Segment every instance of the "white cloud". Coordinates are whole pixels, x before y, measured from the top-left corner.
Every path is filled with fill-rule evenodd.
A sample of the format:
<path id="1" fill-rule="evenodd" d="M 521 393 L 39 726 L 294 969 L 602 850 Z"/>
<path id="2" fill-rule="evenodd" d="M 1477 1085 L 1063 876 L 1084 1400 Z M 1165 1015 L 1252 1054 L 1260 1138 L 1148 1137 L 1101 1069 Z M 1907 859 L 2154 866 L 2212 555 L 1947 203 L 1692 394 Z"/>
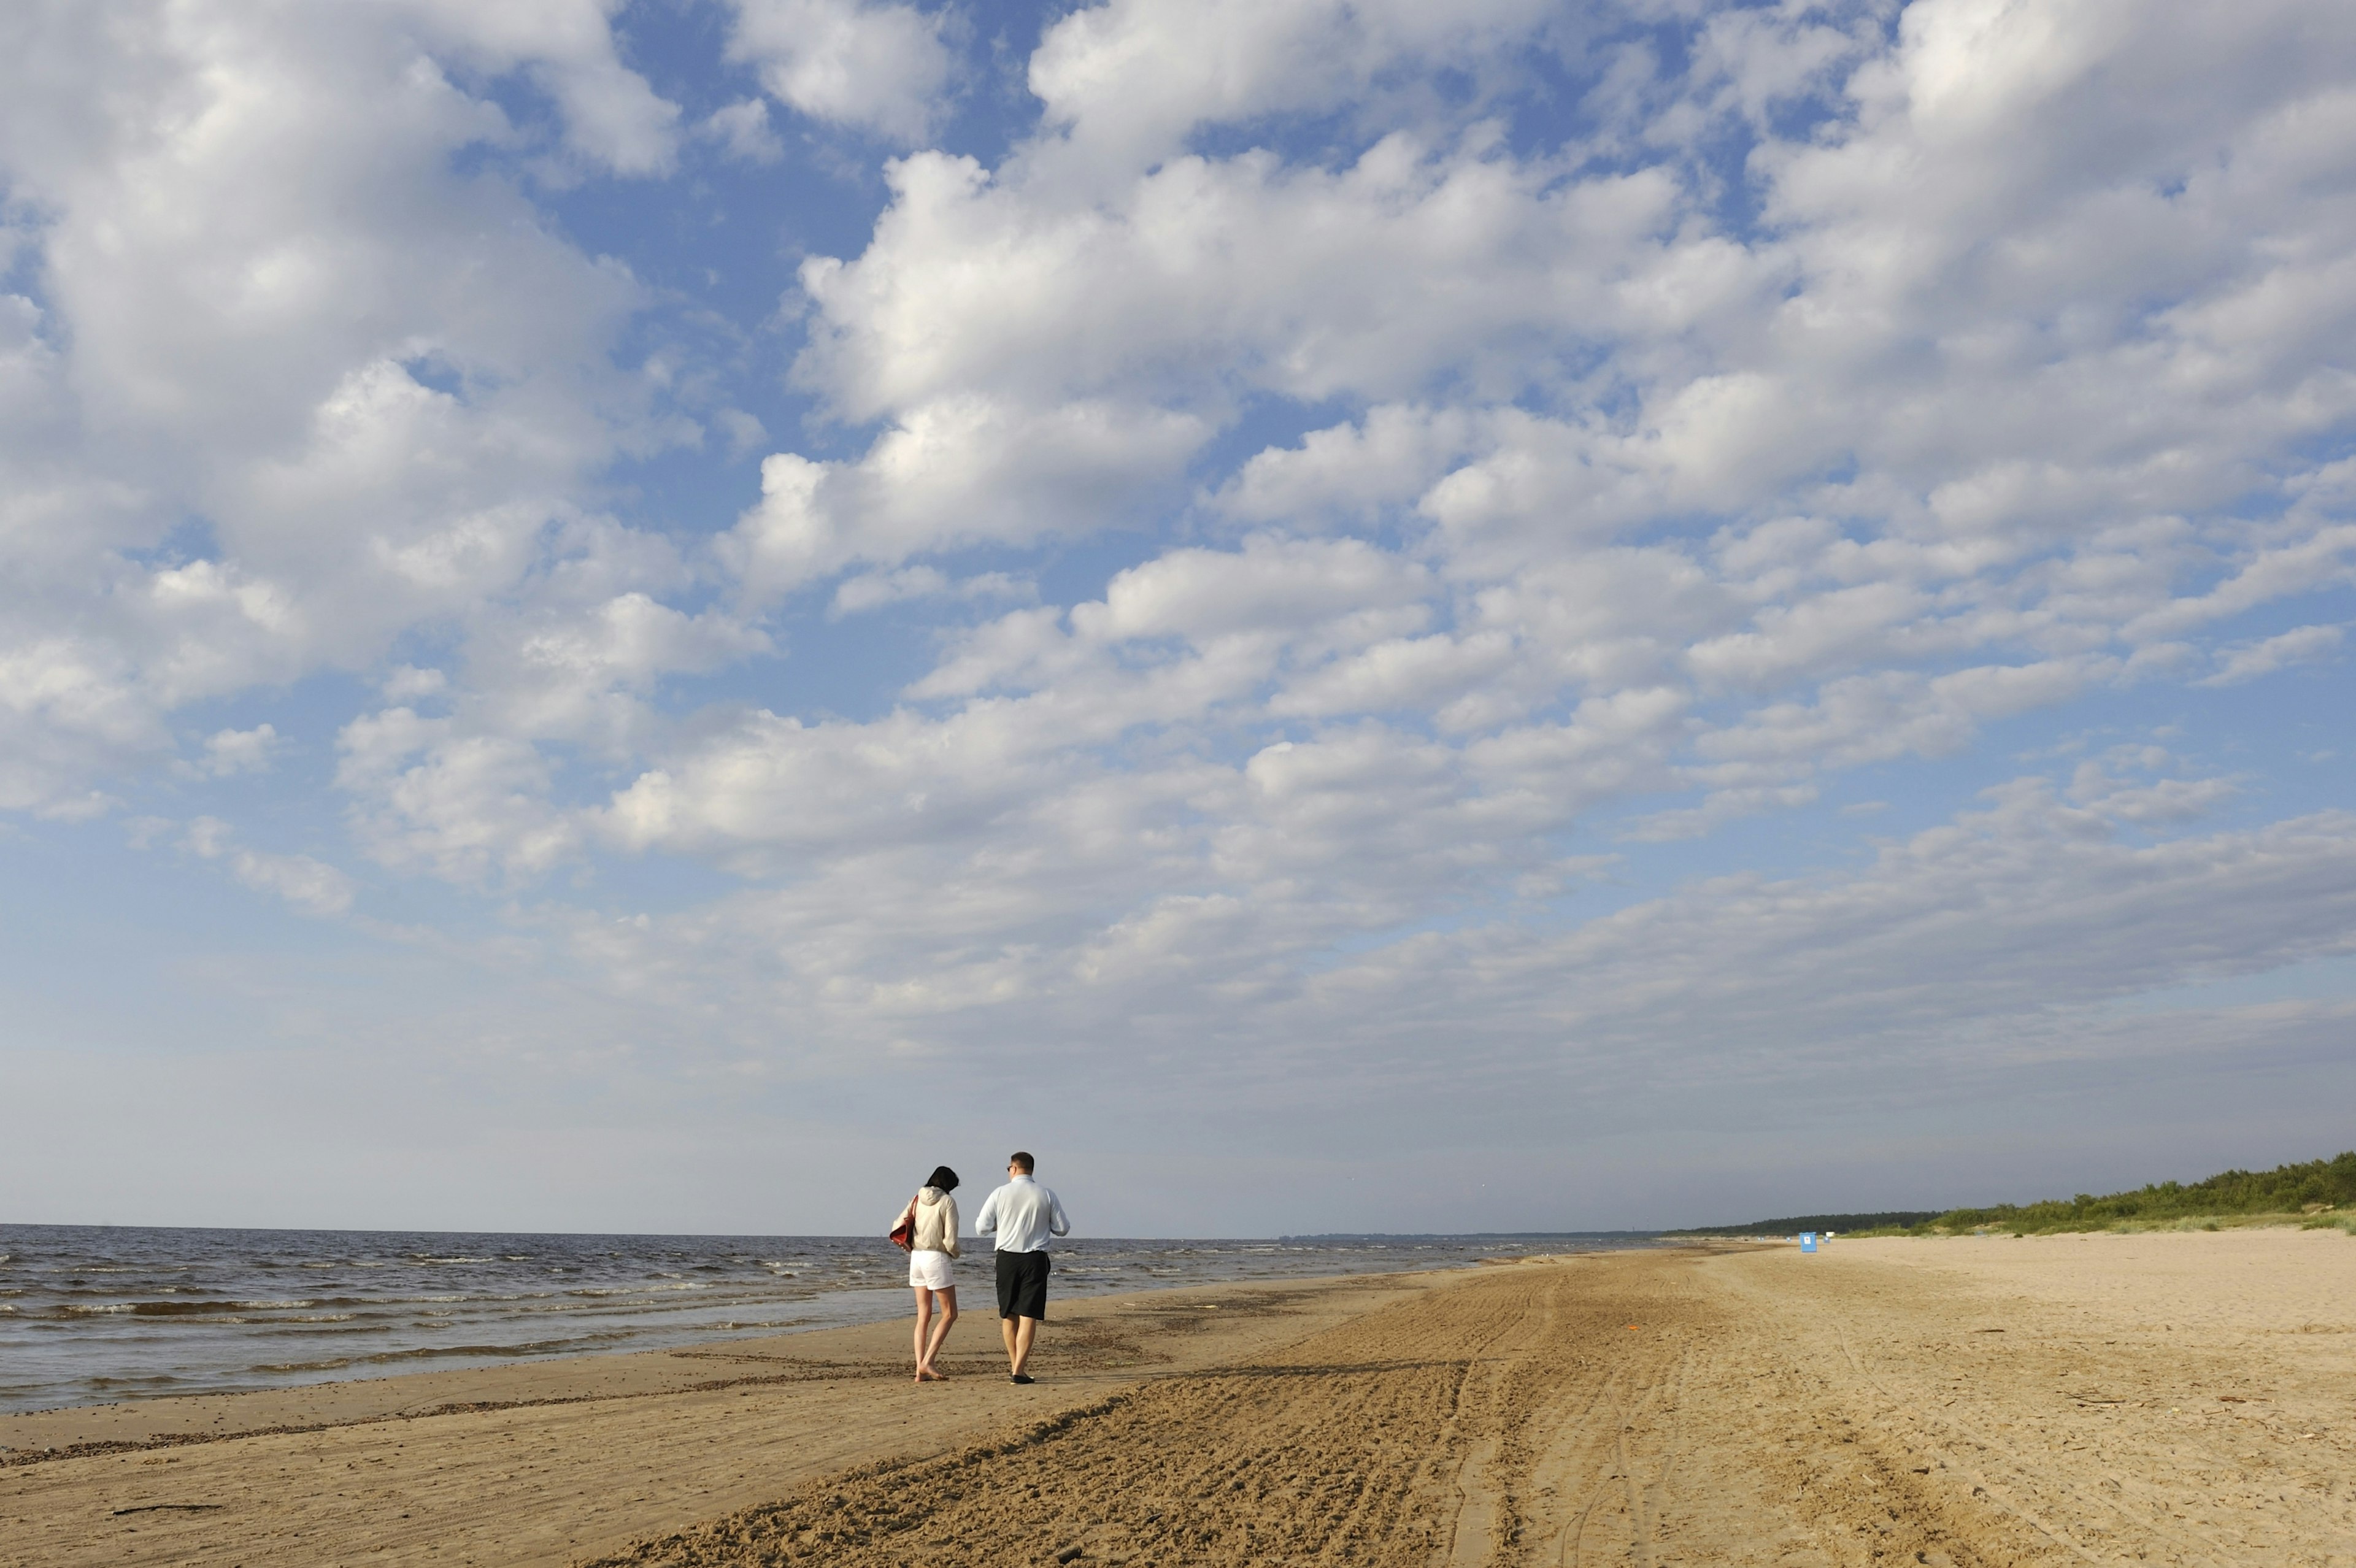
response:
<path id="1" fill-rule="evenodd" d="M 876 4 L 872 0 L 731 0 L 735 15 L 729 45 L 730 58 L 755 65 L 768 93 L 813 119 L 858 127 L 905 144 L 922 137 L 937 117 L 950 74 L 951 58 L 940 40 L 940 20 L 905 4 Z"/>
<path id="2" fill-rule="evenodd" d="M 915 566 L 890 572 L 871 572 L 844 579 L 833 596 L 830 613 L 836 615 L 858 613 L 892 604 L 928 599 L 944 599 L 970 602 L 1035 600 L 1035 585 L 1000 572 L 983 573 L 958 581 L 929 566 Z"/>
<path id="3" fill-rule="evenodd" d="M 2321 659 L 2338 649 L 2344 638 L 2344 627 L 2335 625 L 2310 625 L 2256 641 L 2232 645 L 2219 649 L 2217 671 L 2198 683 L 2205 688 L 2235 685 L 2266 675 L 2283 667 Z"/>
<path id="4" fill-rule="evenodd" d="M 189 772 L 199 776 L 224 777 L 268 770 L 282 741 L 273 726 L 265 722 L 247 731 L 221 730 L 206 740 L 201 759 L 187 765 Z"/>
<path id="5" fill-rule="evenodd" d="M 2096 1058 L 2148 1062 L 2179 1023 L 2209 1048 L 2254 1021 L 2178 1019 L 2139 1034 L 2106 1029 L 2102 1008 L 2144 991 L 2356 953 L 2356 821 L 2334 813 L 2244 830 L 2130 843 L 2107 808 L 2068 805 L 2048 780 L 2025 779 L 1991 793 L 1987 805 L 1880 848 L 1864 866 L 1797 877 L 1719 876 L 1586 918 L 1532 923 L 1493 916 L 1398 930 L 1430 916 L 1432 871 L 1473 849 L 1435 750 L 1369 730 L 1254 757 L 1237 790 L 1198 780 L 1191 801 L 1221 800 L 1225 827 L 1194 846 L 1144 779 L 1028 790 L 980 831 L 879 843 L 862 830 L 823 848 L 850 810 L 867 820 L 933 807 L 893 794 L 830 797 L 797 840 L 819 851 L 803 878 L 747 890 L 712 910 L 594 933 L 598 965 L 633 1001 L 727 997 L 751 1019 L 782 1017 L 845 1051 L 918 1032 L 956 1061 L 1053 1061 L 1072 1095 L 1151 1093 L 1182 1121 L 1244 1093 L 1369 1117 L 1399 1095 L 1445 1119 L 1486 1103 L 1506 1084 L 1559 1115 L 1655 1088 L 1792 1098 L 1812 1091 Z M 775 805 L 808 798 L 804 779 L 776 779 Z"/>
<path id="6" fill-rule="evenodd" d="M 534 5 L 478 5 L 467 0 L 405 0 L 433 42 L 458 50 L 470 63 L 494 69 L 523 68 L 537 79 L 562 107 L 572 148 L 621 175 L 642 176 L 669 173 L 675 157 L 679 108 L 655 94 L 642 77 L 620 64 L 609 24 L 615 0 L 535 0 Z"/>
<path id="7" fill-rule="evenodd" d="M 396 704 L 407 704 L 442 693 L 448 688 L 448 677 L 444 670 L 403 665 L 391 669 L 380 685 L 380 693 L 387 701 Z"/>
<path id="8" fill-rule="evenodd" d="M 223 861 L 239 882 L 251 889 L 276 895 L 301 912 L 323 918 L 347 913 L 356 892 L 349 879 L 337 868 L 308 856 L 268 853 L 240 847 L 230 826 L 217 817 L 198 817 L 189 823 L 184 840 L 185 848 L 203 859 Z"/>
<path id="9" fill-rule="evenodd" d="M 41 283 L 39 299 L 16 298 L 0 353 L 42 411 L 39 421 L 0 424 L 0 551 L 11 563 L 9 658 L 45 671 L 18 684 L 17 713 L 41 712 L 43 732 L 18 748 L 11 789 L 25 798 L 162 751 L 172 709 L 334 667 L 364 667 L 412 625 L 474 613 L 532 568 L 541 529 L 570 508 L 569 492 L 627 442 L 662 439 L 605 356 L 637 291 L 625 273 L 569 249 L 509 183 L 457 174 L 454 155 L 513 139 L 499 110 L 457 88 L 436 59 L 489 71 L 546 64 L 573 92 L 573 133 L 621 171 L 653 170 L 668 155 L 615 62 L 603 9 L 585 1 L 537 7 L 297 7 L 281 16 L 201 4 L 143 21 L 56 5 L 12 11 L 0 104 L 0 164 L 25 222 L 15 233 Z"/>
<path id="10" fill-rule="evenodd" d="M 773 164 L 784 156 L 785 148 L 772 129 L 766 101 L 756 98 L 738 101 L 715 111 L 698 125 L 698 133 L 719 144 L 731 156 L 754 164 Z"/>
<path id="11" fill-rule="evenodd" d="M 285 802 L 305 786 L 273 752 L 332 731 L 350 840 L 388 871 L 509 896 L 523 949 L 765 1051 L 843 1065 L 867 1050 L 1117 1052 L 1280 1081 L 1305 1061 L 1429 1086 L 1440 1039 L 1453 1070 L 1703 1077 L 1996 1052 L 2127 1050 L 2095 1015 L 2136 990 L 2344 951 L 2349 823 L 2329 813 L 2225 833 L 2183 826 L 2263 794 L 2267 764 L 2213 703 L 2164 754 L 2112 751 L 1833 871 L 1741 873 L 1740 835 L 1662 852 L 1753 813 L 1793 814 L 1794 856 L 1857 852 L 1837 778 L 1933 821 L 1992 731 L 2115 728 L 2126 694 L 2258 681 L 2341 647 L 2356 542 L 2356 203 L 2340 172 L 2356 116 L 2356 37 L 2325 0 L 2223 12 L 2177 0 L 2040 10 L 1965 0 L 1749 6 L 1107 2 L 1052 17 L 1027 70 L 1038 119 L 1006 119 L 986 40 L 962 13 L 849 0 L 739 0 L 682 112 L 648 87 L 602 0 L 500 7 L 410 0 L 376 6 L 18 7 L 0 31 L 0 809 L 88 816 L 178 767 Z M 349 880 L 202 818 L 187 849 L 308 910 L 345 911 Z M 626 920 L 639 857 L 706 861 L 738 889 Z M 1603 834 L 1625 847 L 1609 892 L 1563 869 Z M 190 741 L 267 699 L 272 722 Z"/>
<path id="12" fill-rule="evenodd" d="M 1618 1083 L 1634 1072 L 1670 1073 L 1686 1083 L 1730 1071 L 1786 1079 L 1849 1061 L 1860 1072 L 1983 1053 L 2070 1050 L 2067 1033 L 2006 1044 L 1981 1026 L 2055 1008 L 2084 1008 L 2190 976 L 2245 974 L 2356 948 L 2356 907 L 2335 883 L 2356 845 L 2350 820 L 2336 813 L 2241 832 L 2132 847 L 2111 837 L 2104 818 L 2062 807 L 2041 780 L 1997 791 L 1993 806 L 1888 847 L 1862 871 L 1782 880 L 1746 876 L 1708 880 L 1550 937 L 1494 929 L 1404 943 L 1319 982 L 1370 1015 L 1398 1006 L 1402 1037 L 1459 1006 L 1476 974 L 1502 1032 L 1524 1051 L 1553 1050 Z"/>
<path id="13" fill-rule="evenodd" d="M 1183 414 L 1079 402 L 1039 412 L 965 396 L 912 409 L 855 464 L 813 462 L 793 453 L 772 454 L 762 464 L 762 499 L 719 544 L 720 558 L 757 598 L 780 594 L 858 562 L 892 567 L 918 553 L 986 543 L 1028 545 L 1066 533 L 1086 533 L 1138 512 L 1140 494 L 1168 479 L 1207 433 L 1202 421 Z"/>
<path id="14" fill-rule="evenodd" d="M 422 869 L 462 884 L 482 885 L 500 875 L 534 875 L 572 857 L 578 831 L 551 802 L 551 767 L 532 744 L 511 738 L 460 733 L 451 720 L 422 719 L 411 709 L 397 708 L 351 720 L 339 737 L 338 784 L 355 795 L 354 826 L 364 850 L 381 864 L 398 869 Z"/>
<path id="15" fill-rule="evenodd" d="M 1346 5 L 1340 0 L 1204 0 L 1180 8 L 1141 0 L 1116 0 L 1076 11 L 1049 29 L 1030 64 L 1029 86 L 1046 103 L 1048 119 L 1087 155 L 1133 165 L 1155 161 L 1180 147 L 1190 132 L 1205 123 L 1250 120 L 1271 112 L 1317 111 L 1361 101 L 1400 62 L 1410 61 L 1424 69 L 1466 69 L 1494 58 L 1548 20 L 1552 8 L 1537 0 L 1472 0 L 1443 9 L 1397 0 Z"/>
<path id="16" fill-rule="evenodd" d="M 2155 747 L 2116 749 L 2104 761 L 2089 760 L 2079 765 L 2066 792 L 2072 802 L 2094 807 L 2114 820 L 2143 826 L 2199 818 L 2239 793 L 2233 782 L 2221 778 L 2158 778 L 2147 781 L 2116 778 L 2112 770 L 2158 770 L 2171 760 Z"/>

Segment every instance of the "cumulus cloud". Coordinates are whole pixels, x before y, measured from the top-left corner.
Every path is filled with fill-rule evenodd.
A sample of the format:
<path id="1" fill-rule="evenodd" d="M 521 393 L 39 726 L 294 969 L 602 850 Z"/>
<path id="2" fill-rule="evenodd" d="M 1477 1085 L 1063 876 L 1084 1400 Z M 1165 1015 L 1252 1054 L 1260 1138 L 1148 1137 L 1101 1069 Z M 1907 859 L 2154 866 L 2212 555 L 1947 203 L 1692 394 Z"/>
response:
<path id="1" fill-rule="evenodd" d="M 510 182 L 460 175 L 453 158 L 513 140 L 500 110 L 454 83 L 457 71 L 541 69 L 567 83 L 573 136 L 618 172 L 657 172 L 668 155 L 642 83 L 616 64 L 603 9 L 585 2 L 521 13 L 432 5 L 294 9 L 283 16 L 204 5 L 106 25 L 85 8 L 41 5 L 11 12 L 8 58 L 19 80 L 0 94 L 0 153 L 36 293 L 16 296 L 20 368 L 42 417 L 0 429 L 11 522 L 0 533 L 14 590 L 3 657 L 43 672 L 12 686 L 48 720 L 18 755 L 15 790 L 28 795 L 162 751 L 174 709 L 332 667 L 363 667 L 419 622 L 470 614 L 519 583 L 576 485 L 629 443 L 661 441 L 606 355 L 637 293 L 626 273 L 572 250 Z"/>
<path id="2" fill-rule="evenodd" d="M 200 758 L 185 765 L 187 772 L 196 776 L 224 777 L 266 770 L 272 766 L 282 740 L 273 725 L 265 722 L 247 731 L 223 730 L 206 739 Z"/>
<path id="3" fill-rule="evenodd" d="M 1114 518 L 1137 516 L 1139 497 L 1172 476 L 1207 433 L 1200 420 L 1180 412 L 1082 403 L 1037 411 L 977 397 L 950 399 L 910 410 L 856 463 L 814 462 L 793 453 L 771 455 L 761 465 L 761 499 L 717 545 L 723 561 L 756 600 L 772 598 L 855 564 L 894 566 L 915 555 L 982 544 L 1030 545 L 1065 534 L 1094 532 Z"/>
<path id="4" fill-rule="evenodd" d="M 221 861 L 240 883 L 251 889 L 276 895 L 302 912 L 322 917 L 341 915 L 350 908 L 356 891 L 348 877 L 336 868 L 309 856 L 267 853 L 240 846 L 230 825 L 215 817 L 198 817 L 188 824 L 183 843 L 187 850 L 203 859 Z"/>
<path id="5" fill-rule="evenodd" d="M 754 64 L 766 91 L 780 101 L 814 119 L 860 128 L 905 144 L 923 136 L 935 120 L 950 73 L 951 59 L 940 38 L 940 20 L 907 5 L 859 0 L 731 0 L 735 14 L 728 48 L 732 59 Z"/>
<path id="6" fill-rule="evenodd" d="M 1143 0 L 1116 0 L 1076 11 L 1049 29 L 1030 63 L 1029 84 L 1046 106 L 1047 119 L 1089 156 L 1131 163 L 1153 160 L 1179 146 L 1196 127 L 1282 112 L 1317 112 L 1361 102 L 1404 60 L 1424 69 L 1465 69 L 1491 62 L 1547 22 L 1552 9 L 1538 0 L 1472 0 L 1441 12 L 1404 0 L 1352 5 L 1336 0 L 1295 0 L 1276 5 L 1217 0 L 1180 9 Z"/>
<path id="7" fill-rule="evenodd" d="M 621 64 L 610 27 L 611 0 L 546 0 L 531 6 L 480 5 L 464 0 L 406 0 L 428 39 L 452 48 L 475 64 L 495 69 L 523 69 L 536 79 L 557 102 L 564 116 L 568 142 L 576 152 L 622 175 L 639 176 L 667 174 L 674 161 L 680 110 L 653 91 L 643 77 Z"/>
<path id="8" fill-rule="evenodd" d="M 731 156 L 754 164 L 774 164 L 784 156 L 784 146 L 772 129 L 766 103 L 759 99 L 745 99 L 724 106 L 705 118 L 698 126 L 699 133 L 721 145 Z"/>
<path id="9" fill-rule="evenodd" d="M 1955 0 L 1687 6 L 1116 1 L 1044 15 L 1027 61 L 954 12 L 876 0 L 735 0 L 680 108 L 654 91 L 602 0 L 504 8 L 405 0 L 376 7 L 17 7 L 0 37 L 0 810 L 86 816 L 143 789 L 299 790 L 274 754 L 332 743 L 349 842 L 389 873 L 538 903 L 528 919 L 619 994 L 730 997 L 741 1018 L 791 1016 L 810 1053 L 1141 1038 L 1269 1074 L 1344 1048 L 1408 1083 L 1443 1037 L 1511 1072 L 1675 1056 L 1661 1075 L 1970 1051 L 2033 1018 L 2056 1055 L 2116 997 L 2344 950 L 2344 817 L 2251 824 L 2265 767 L 2208 693 L 2306 666 L 2334 681 L 2355 569 L 2356 221 L 2344 165 L 2356 40 L 2325 0 L 2222 14 L 2188 0 L 2041 11 Z M 349 882 L 207 817 L 187 849 L 309 910 L 348 908 Z M 1990 750 L 2062 723 L 2106 735 L 2069 778 L 2027 778 L 1959 811 Z M 596 904 L 684 859 L 736 880 L 734 891 L 628 921 Z M 1804 820 L 1827 870 L 1745 873 L 1745 818 Z M 1892 800 L 1924 833 L 1862 842 L 1843 791 Z M 2201 738 L 2118 747 L 2159 700 L 2196 705 Z M 1580 869 L 1616 844 L 1612 910 Z M 2248 932 L 2203 938 L 2201 911 L 2250 911 Z"/>

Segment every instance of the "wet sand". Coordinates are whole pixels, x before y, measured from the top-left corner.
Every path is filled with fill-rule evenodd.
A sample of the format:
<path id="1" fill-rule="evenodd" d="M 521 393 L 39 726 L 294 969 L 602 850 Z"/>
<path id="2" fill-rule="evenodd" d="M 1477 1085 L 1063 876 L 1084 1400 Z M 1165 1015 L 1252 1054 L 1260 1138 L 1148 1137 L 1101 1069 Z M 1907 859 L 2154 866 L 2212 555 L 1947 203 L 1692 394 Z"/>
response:
<path id="1" fill-rule="evenodd" d="M 2122 1563 L 2356 1564 L 2356 1241 L 2338 1232 L 2274 1232 L 1837 1243 L 1819 1255 L 1751 1245 L 1591 1255 L 1449 1274 L 1191 1290 L 1077 1303 L 1048 1328 L 1033 1389 L 1005 1383 L 986 1314 L 959 1323 L 949 1385 L 908 1385 L 904 1329 L 857 1328 L 722 1347 L 1 1420 L 0 1563 L 1633 1563 L 1954 1564 Z M 158 1445 L 69 1454 L 70 1443 Z"/>

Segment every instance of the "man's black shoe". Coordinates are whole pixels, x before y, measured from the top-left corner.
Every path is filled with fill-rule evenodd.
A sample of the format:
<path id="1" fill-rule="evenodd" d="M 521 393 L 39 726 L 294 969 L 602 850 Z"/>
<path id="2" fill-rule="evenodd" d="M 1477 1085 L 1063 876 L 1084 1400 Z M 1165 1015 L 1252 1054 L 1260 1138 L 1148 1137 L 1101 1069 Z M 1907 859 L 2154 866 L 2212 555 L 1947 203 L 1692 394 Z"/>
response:
<path id="1" fill-rule="evenodd" d="M 1027 1385 L 1034 1383 L 1035 1380 L 1027 1374 L 1022 1373 L 1011 1374 L 1010 1382 Z"/>

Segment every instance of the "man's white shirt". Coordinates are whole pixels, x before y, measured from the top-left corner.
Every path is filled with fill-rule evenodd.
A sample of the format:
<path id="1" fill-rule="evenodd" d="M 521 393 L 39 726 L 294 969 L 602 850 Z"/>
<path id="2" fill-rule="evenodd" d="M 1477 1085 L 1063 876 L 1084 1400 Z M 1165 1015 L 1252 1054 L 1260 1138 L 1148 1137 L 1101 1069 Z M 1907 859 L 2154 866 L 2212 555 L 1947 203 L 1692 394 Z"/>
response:
<path id="1" fill-rule="evenodd" d="M 1017 1176 L 990 1194 L 975 1221 L 976 1233 L 994 1237 L 997 1252 L 1033 1252 L 1047 1250 L 1050 1236 L 1068 1235 L 1071 1221 L 1055 1193 L 1028 1176 Z"/>

